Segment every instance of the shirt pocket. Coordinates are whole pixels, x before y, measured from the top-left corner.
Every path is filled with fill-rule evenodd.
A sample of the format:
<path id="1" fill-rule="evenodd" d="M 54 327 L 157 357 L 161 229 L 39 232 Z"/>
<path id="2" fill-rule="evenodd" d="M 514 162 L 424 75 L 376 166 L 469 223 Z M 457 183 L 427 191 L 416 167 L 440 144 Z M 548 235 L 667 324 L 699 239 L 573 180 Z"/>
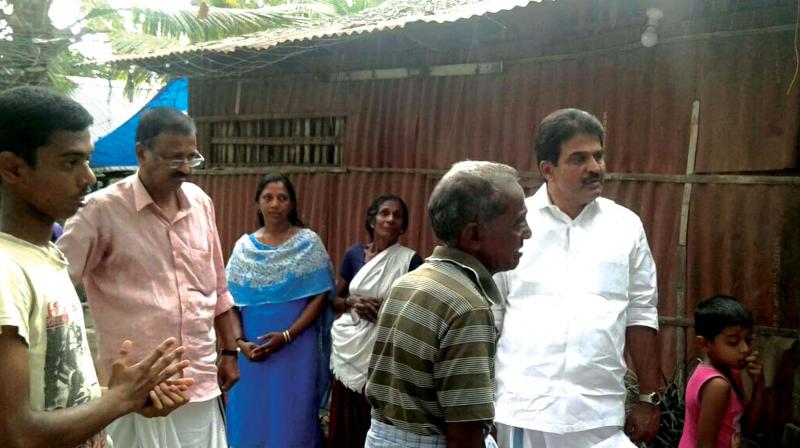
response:
<path id="1" fill-rule="evenodd" d="M 209 250 L 200 250 L 188 247 L 186 249 L 186 264 L 184 267 L 186 274 L 187 287 L 190 291 L 194 290 L 211 300 L 217 285 L 217 276 L 214 269 L 213 256 L 213 252 Z"/>
<path id="2" fill-rule="evenodd" d="M 613 298 L 620 299 L 627 298 L 628 294 L 629 278 L 629 268 L 627 260 L 621 260 L 598 261 L 593 269 L 587 270 L 590 274 L 588 276 L 586 285 L 588 292 L 611 299 Z"/>

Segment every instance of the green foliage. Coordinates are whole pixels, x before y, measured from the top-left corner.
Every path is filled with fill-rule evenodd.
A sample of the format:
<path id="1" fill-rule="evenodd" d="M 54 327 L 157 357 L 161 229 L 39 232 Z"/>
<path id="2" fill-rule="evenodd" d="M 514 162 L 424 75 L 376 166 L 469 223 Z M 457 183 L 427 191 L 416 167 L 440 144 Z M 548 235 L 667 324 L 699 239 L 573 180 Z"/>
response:
<path id="1" fill-rule="evenodd" d="M 324 3 L 332 7 L 337 15 L 343 16 L 357 13 L 363 10 L 371 8 L 380 4 L 385 0 L 350 0 L 352 1 L 344 0 L 323 0 Z"/>
<path id="2" fill-rule="evenodd" d="M 196 6 L 189 10 L 169 11 L 136 8 L 129 10 L 118 10 L 111 7 L 107 0 L 80 0 L 83 16 L 72 25 L 63 29 L 55 29 L 48 16 L 52 0 L 0 0 L 0 89 L 23 84 L 49 85 L 63 91 L 72 88 L 67 76 L 92 76 L 113 79 L 126 79 L 134 85 L 146 79 L 153 80 L 158 75 L 142 73 L 139 69 L 125 70 L 104 66 L 71 50 L 70 46 L 88 35 L 101 35 L 106 37 L 116 55 L 172 50 L 188 44 L 210 41 L 281 27 L 308 27 L 339 15 L 350 15 L 380 4 L 383 0 L 309 0 L 196 0 Z M 13 13 L 8 14 L 8 5 L 13 5 Z"/>
<path id="3" fill-rule="evenodd" d="M 659 429 L 656 438 L 648 444 L 640 443 L 639 448 L 677 448 L 683 429 L 685 406 L 685 385 L 680 379 L 677 370 L 671 381 L 664 377 L 665 388 L 661 396 Z M 630 370 L 625 374 L 626 398 L 626 412 L 638 404 L 638 382 L 634 373 Z"/>
<path id="4" fill-rule="evenodd" d="M 208 0 L 204 2 L 210 7 L 233 8 L 246 8 L 250 9 L 255 8 L 259 8 L 265 6 L 265 1 L 249 0 Z M 195 0 L 191 3 L 199 6 L 200 1 Z"/>
<path id="5" fill-rule="evenodd" d="M 137 8 L 132 10 L 133 16 L 133 24 L 145 34 L 170 39 L 177 39 L 186 38 L 191 43 L 203 42 L 260 31 L 277 27 L 298 24 L 306 21 L 305 17 L 289 8 L 278 6 L 254 9 L 209 8 L 207 18 L 200 18 L 196 11 L 183 10 L 177 11 L 170 11 L 148 10 Z"/>
<path id="6" fill-rule="evenodd" d="M 648 445 L 652 448 L 673 448 L 678 446 L 683 429 L 685 413 L 685 384 L 679 384 L 674 377 L 667 385 L 661 397 L 662 401 L 660 407 L 661 414 L 658 434 L 655 440 Z"/>

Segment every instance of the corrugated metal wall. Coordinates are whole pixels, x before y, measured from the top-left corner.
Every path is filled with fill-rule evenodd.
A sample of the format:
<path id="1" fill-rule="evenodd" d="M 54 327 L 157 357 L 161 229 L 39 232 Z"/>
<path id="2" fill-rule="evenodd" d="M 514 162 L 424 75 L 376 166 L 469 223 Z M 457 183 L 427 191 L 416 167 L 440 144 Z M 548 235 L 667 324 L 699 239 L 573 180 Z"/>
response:
<path id="1" fill-rule="evenodd" d="M 502 74 L 452 77 L 430 77 L 358 82 L 327 82 L 305 77 L 295 79 L 191 80 L 191 113 L 196 117 L 281 113 L 346 115 L 348 120 L 343 172 L 297 173 L 290 175 L 298 192 L 302 219 L 322 237 L 336 263 L 348 245 L 366 240 L 363 222 L 367 205 L 376 196 L 389 192 L 401 195 L 411 208 L 410 225 L 404 242 L 426 256 L 435 243 L 425 217 L 426 200 L 441 172 L 458 159 L 488 159 L 508 163 L 526 172 L 525 184 L 529 192 L 538 185 L 531 146 L 535 126 L 546 114 L 560 107 L 579 107 L 593 112 L 607 125 L 608 170 L 618 175 L 607 183 L 604 195 L 636 211 L 644 222 L 658 268 L 660 314 L 668 319 L 660 334 L 662 366 L 668 379 L 692 354 L 692 334 L 688 320 L 697 302 L 715 293 L 737 295 L 754 311 L 757 324 L 786 330 L 764 333 L 761 343 L 776 382 L 770 401 L 773 426 L 792 419 L 785 391 L 790 390 L 794 369 L 784 336 L 796 336 L 800 316 L 800 177 L 694 177 L 687 204 L 683 202 L 692 124 L 692 102 L 698 99 L 696 173 L 787 174 L 798 173 L 800 86 L 786 92 L 795 70 L 793 36 L 786 28 L 736 34 L 736 29 L 757 27 L 767 20 L 750 11 L 750 15 L 718 19 L 737 25 L 726 34 L 708 34 L 701 38 L 674 38 L 652 49 L 609 42 L 609 51 L 586 52 L 573 56 L 506 61 Z M 254 191 L 258 174 L 216 174 L 208 169 L 195 179 L 214 199 L 224 251 L 229 252 L 239 234 L 254 230 Z M 505 19 L 521 21 L 534 7 L 507 13 Z M 500 55 L 522 47 L 517 40 L 506 47 L 492 43 Z M 698 3 L 686 1 L 679 6 L 689 15 L 698 14 Z M 689 213 L 683 242 L 680 237 L 682 205 Z M 342 47 L 333 59 L 358 58 Z M 544 9 L 560 16 L 570 14 L 551 5 Z M 200 122 L 199 135 L 201 141 L 208 124 Z M 426 59 L 409 51 L 409 59 Z M 428 59 L 441 60 L 444 56 L 433 53 Z M 477 46 L 474 53 L 486 54 L 485 48 Z M 621 33 L 621 42 L 628 42 L 629 34 Z"/>

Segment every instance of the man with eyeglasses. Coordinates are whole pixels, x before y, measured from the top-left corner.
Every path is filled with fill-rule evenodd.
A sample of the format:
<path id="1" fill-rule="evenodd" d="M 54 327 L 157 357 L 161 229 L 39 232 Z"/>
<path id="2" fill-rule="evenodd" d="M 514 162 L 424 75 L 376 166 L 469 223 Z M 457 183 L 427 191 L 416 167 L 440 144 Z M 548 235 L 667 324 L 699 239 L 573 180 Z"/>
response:
<path id="1" fill-rule="evenodd" d="M 58 244 L 69 260 L 69 272 L 74 284 L 83 283 L 96 325 L 100 347 L 99 374 L 101 383 L 107 379 L 121 342 L 126 339 L 141 341 L 136 347 L 148 347 L 168 337 L 174 337 L 186 348 L 185 357 L 193 363 L 183 373 L 196 381 L 189 393 L 192 401 L 163 419 L 149 420 L 136 415 L 120 418 L 107 428 L 116 446 L 129 447 L 192 448 L 217 448 L 227 446 L 219 399 L 221 392 L 229 389 L 239 378 L 235 340 L 241 336 L 241 327 L 227 285 L 212 201 L 199 187 L 186 181 L 193 168 L 202 164 L 203 158 L 197 151 L 195 126 L 191 118 L 179 110 L 161 107 L 148 110 L 142 116 L 136 132 L 136 150 L 139 166 L 138 172 L 87 197 L 86 205 L 66 222 L 65 231 Z M 133 352 L 130 358 L 139 359 L 146 354 Z M 222 350 L 218 359 L 216 349 L 218 339 Z"/>

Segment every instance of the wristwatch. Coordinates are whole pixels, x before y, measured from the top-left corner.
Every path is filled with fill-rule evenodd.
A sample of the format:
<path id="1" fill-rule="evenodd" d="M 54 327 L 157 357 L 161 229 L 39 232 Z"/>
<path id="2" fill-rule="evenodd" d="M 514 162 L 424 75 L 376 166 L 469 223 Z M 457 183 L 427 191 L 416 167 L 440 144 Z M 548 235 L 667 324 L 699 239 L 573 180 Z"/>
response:
<path id="1" fill-rule="evenodd" d="M 238 348 L 235 350 L 222 349 L 219 354 L 222 356 L 233 356 L 234 358 L 238 358 L 239 352 L 240 351 Z"/>
<path id="2" fill-rule="evenodd" d="M 639 403 L 645 403 L 650 404 L 654 406 L 659 406 L 661 402 L 661 398 L 657 392 L 652 392 L 648 394 L 639 394 Z"/>

